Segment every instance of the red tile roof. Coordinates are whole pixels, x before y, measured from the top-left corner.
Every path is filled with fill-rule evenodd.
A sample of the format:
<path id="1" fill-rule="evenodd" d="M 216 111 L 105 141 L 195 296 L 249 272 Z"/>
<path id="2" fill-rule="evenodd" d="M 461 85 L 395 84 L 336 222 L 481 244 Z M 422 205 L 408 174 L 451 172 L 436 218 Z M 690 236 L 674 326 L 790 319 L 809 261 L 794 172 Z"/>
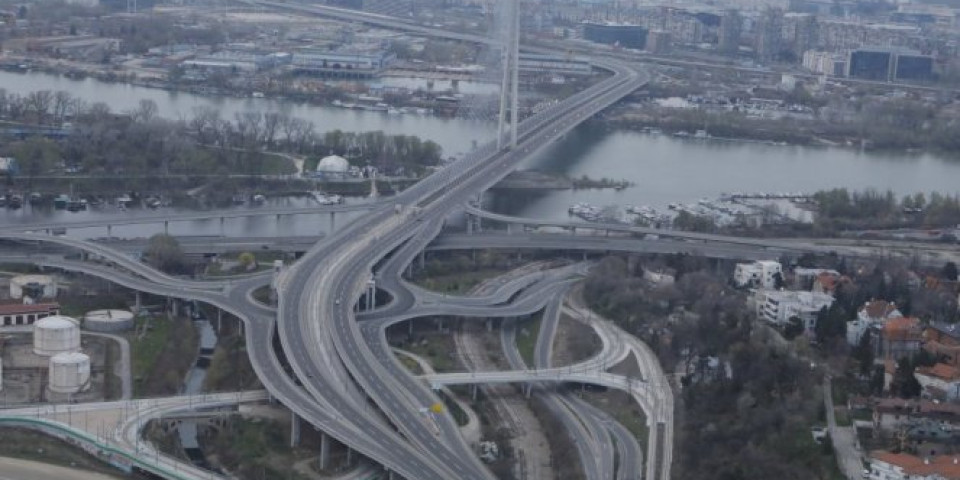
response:
<path id="1" fill-rule="evenodd" d="M 55 303 L 29 304 L 14 303 L 9 304 L 0 304 L 0 315 L 12 315 L 38 313 L 48 313 L 53 310 L 56 310 L 60 308 L 59 304 Z"/>
<path id="2" fill-rule="evenodd" d="M 909 454 L 881 451 L 872 453 L 872 456 L 876 460 L 900 467 L 907 475 L 926 476 L 938 475 L 946 479 L 955 480 L 960 480 L 960 457 L 952 455 L 944 455 L 926 459 Z"/>

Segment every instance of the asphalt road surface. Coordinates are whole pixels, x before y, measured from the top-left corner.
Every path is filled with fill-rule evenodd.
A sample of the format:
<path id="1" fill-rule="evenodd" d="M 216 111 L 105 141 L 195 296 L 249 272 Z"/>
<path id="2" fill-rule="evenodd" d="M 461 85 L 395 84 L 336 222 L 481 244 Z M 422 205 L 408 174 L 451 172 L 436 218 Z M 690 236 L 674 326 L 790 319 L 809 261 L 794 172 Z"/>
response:
<path id="1" fill-rule="evenodd" d="M 64 467 L 49 465 L 44 463 L 11 458 L 0 457 L 0 480 L 118 480 L 118 477 Z"/>

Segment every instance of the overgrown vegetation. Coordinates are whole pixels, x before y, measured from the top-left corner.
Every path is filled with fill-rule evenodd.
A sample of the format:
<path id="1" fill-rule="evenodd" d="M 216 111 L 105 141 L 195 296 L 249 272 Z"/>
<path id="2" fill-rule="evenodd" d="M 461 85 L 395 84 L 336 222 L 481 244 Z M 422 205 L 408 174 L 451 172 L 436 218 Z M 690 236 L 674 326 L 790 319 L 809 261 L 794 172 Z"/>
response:
<path id="1" fill-rule="evenodd" d="M 93 471 L 116 478 L 121 478 L 120 474 L 113 468 L 97 460 L 78 447 L 67 444 L 44 434 L 21 428 L 3 428 L 0 432 L 0 456 L 17 458 L 76 469 Z"/>
<path id="2" fill-rule="evenodd" d="M 754 324 L 743 294 L 727 286 L 725 279 L 697 270 L 684 270 L 674 287 L 649 289 L 623 259 L 611 257 L 600 262 L 587 280 L 584 295 L 588 304 L 615 321 L 626 330 L 646 340 L 657 353 L 667 371 L 703 363 L 690 361 L 708 356 L 717 358 L 720 365 L 729 365 L 729 374 L 725 368 L 684 377 L 677 403 L 676 448 L 674 476 L 687 480 L 728 480 L 766 478 L 799 479 L 838 479 L 833 454 L 813 442 L 809 430 L 821 418 L 823 401 L 818 376 L 808 365 L 775 342 L 770 342 Z M 672 316 L 668 323 L 667 316 L 679 311 L 684 313 Z"/>
<path id="3" fill-rule="evenodd" d="M 251 390 L 263 388 L 250 362 L 244 338 L 234 331 L 229 334 L 221 334 L 220 336 L 204 381 L 204 391 L 211 392 L 217 392 Z"/>
<path id="4" fill-rule="evenodd" d="M 908 227 L 933 227 L 954 226 L 960 223 L 960 196 L 945 195 L 935 192 L 930 194 L 929 198 L 921 192 L 898 199 L 891 191 L 882 192 L 874 190 L 851 192 L 844 188 L 816 192 L 814 196 L 818 206 L 816 218 L 817 226 L 824 230 L 897 228 Z M 954 237 L 941 239 L 956 242 Z"/>
<path id="5" fill-rule="evenodd" d="M 137 319 L 136 329 L 130 339 L 131 347 L 133 384 L 135 397 L 145 397 L 171 395 L 179 392 L 187 372 L 192 365 L 197 355 L 199 342 L 199 333 L 193 324 L 189 319 L 163 315 Z"/>

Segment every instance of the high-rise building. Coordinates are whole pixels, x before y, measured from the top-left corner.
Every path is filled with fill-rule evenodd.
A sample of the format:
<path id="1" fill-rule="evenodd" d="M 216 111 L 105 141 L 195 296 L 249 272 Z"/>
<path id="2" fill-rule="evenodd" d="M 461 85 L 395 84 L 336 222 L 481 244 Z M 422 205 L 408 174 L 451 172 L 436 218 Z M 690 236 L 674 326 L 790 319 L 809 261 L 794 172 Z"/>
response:
<path id="1" fill-rule="evenodd" d="M 651 30 L 648 35 L 646 48 L 648 52 L 655 54 L 665 54 L 670 51 L 672 44 L 671 33 L 659 30 Z"/>
<path id="2" fill-rule="evenodd" d="M 758 60 L 765 62 L 776 59 L 780 54 L 782 47 L 783 12 L 780 8 L 768 7 L 763 13 L 757 25 L 756 36 L 756 52 Z"/>
<path id="3" fill-rule="evenodd" d="M 643 49 L 646 43 L 647 29 L 639 25 L 635 25 L 612 23 L 583 23 L 583 38 L 593 42 L 614 45 L 618 45 L 622 47 L 634 49 Z"/>
<path id="4" fill-rule="evenodd" d="M 891 78 L 891 68 L 893 64 L 893 53 L 888 50 L 857 49 L 850 52 L 848 64 L 848 77 L 870 80 L 886 81 Z"/>
<path id="5" fill-rule="evenodd" d="M 896 80 L 930 80 L 933 76 L 933 56 L 910 53 L 897 53 L 894 60 L 893 77 Z"/>
<path id="6" fill-rule="evenodd" d="M 737 10 L 733 9 L 725 10 L 720 23 L 718 47 L 719 51 L 726 54 L 737 54 L 740 45 L 742 26 L 742 18 Z"/>
<path id="7" fill-rule="evenodd" d="M 799 61 L 804 52 L 805 52 L 813 47 L 817 39 L 817 24 L 816 17 L 808 13 L 799 13 L 791 12 L 784 15 L 784 25 L 783 36 L 787 43 L 784 47 L 788 48 L 795 56 Z"/>

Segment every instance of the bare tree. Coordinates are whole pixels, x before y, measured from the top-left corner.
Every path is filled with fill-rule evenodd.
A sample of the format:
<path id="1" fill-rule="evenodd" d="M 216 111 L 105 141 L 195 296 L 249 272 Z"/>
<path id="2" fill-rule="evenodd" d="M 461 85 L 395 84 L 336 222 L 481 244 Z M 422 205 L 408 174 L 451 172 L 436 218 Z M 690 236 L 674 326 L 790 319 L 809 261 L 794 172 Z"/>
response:
<path id="1" fill-rule="evenodd" d="M 264 114 L 263 121 L 263 130 L 262 141 L 268 149 L 272 148 L 274 144 L 278 128 L 282 121 L 283 115 L 275 112 Z"/>
<path id="2" fill-rule="evenodd" d="M 34 91 L 27 95 L 25 102 L 27 111 L 33 114 L 37 124 L 44 124 L 50 111 L 54 96 L 50 90 L 41 90 L 39 91 Z"/>
<path id="3" fill-rule="evenodd" d="M 68 92 L 61 90 L 54 93 L 52 101 L 52 110 L 53 120 L 57 125 L 62 124 L 71 108 L 73 101 L 72 95 Z"/>
<path id="4" fill-rule="evenodd" d="M 155 119 L 158 114 L 158 106 L 152 99 L 141 99 L 137 108 L 132 111 L 131 115 L 135 121 L 139 122 L 148 123 Z"/>

